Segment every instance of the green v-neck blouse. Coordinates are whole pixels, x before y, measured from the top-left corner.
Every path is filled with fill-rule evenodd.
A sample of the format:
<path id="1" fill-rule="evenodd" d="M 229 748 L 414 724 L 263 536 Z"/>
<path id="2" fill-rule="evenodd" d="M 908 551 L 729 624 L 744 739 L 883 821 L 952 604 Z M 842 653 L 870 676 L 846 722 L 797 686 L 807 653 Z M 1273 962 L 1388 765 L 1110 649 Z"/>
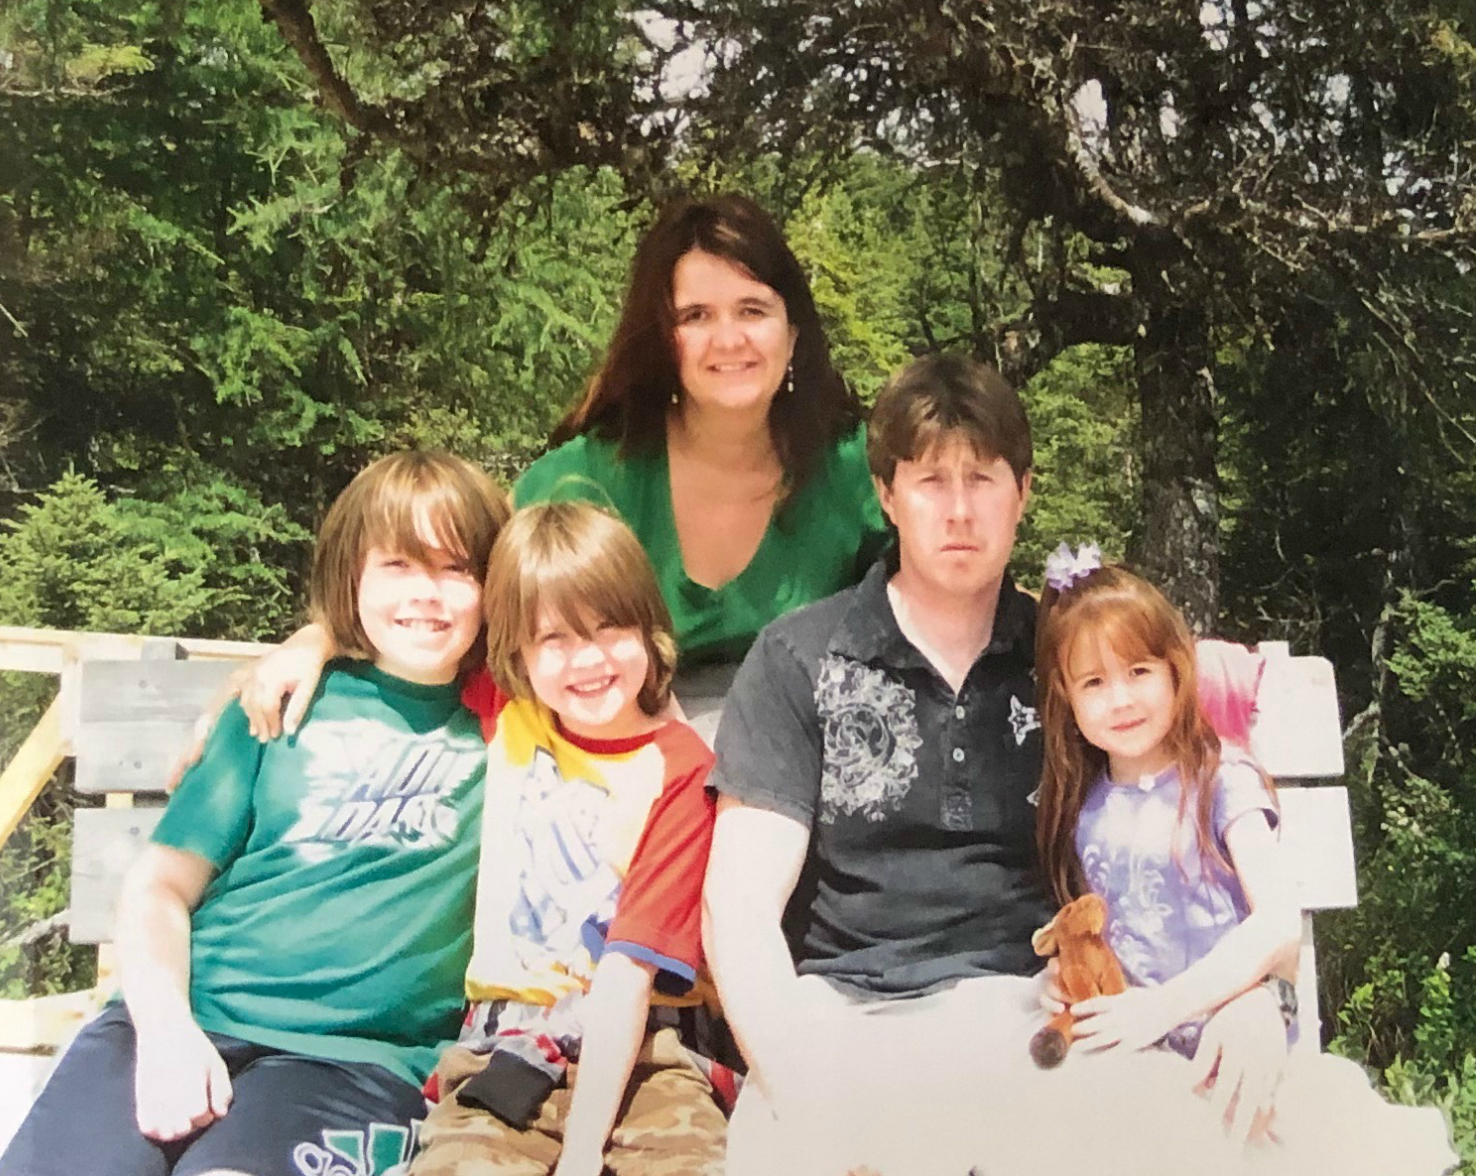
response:
<path id="1" fill-rule="evenodd" d="M 672 618 L 683 664 L 741 660 L 760 629 L 776 617 L 853 585 L 886 546 L 888 533 L 866 462 L 864 429 L 860 427 L 834 442 L 804 486 L 775 512 L 749 565 L 732 580 L 715 589 L 700 584 L 686 576 L 675 525 L 666 447 L 647 454 L 620 455 L 617 442 L 587 434 L 574 438 L 535 461 L 514 485 L 515 505 L 557 500 L 586 500 L 613 510 L 633 529 L 651 560 Z"/>

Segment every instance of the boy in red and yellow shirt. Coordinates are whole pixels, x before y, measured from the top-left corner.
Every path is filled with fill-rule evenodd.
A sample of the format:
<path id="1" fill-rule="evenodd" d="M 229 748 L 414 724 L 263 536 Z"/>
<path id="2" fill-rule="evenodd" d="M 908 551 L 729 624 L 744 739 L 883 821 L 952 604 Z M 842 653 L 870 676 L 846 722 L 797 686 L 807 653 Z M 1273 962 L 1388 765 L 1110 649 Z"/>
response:
<path id="1" fill-rule="evenodd" d="M 497 1160 L 500 1171 L 577 1176 L 602 1172 L 606 1147 L 638 1153 L 642 1173 L 721 1173 L 725 1124 L 707 1081 L 669 1028 L 647 1029 L 652 1004 L 701 1004 L 701 891 L 711 834 L 714 802 L 706 784 L 712 753 L 686 724 L 664 718 L 675 659 L 668 616 L 644 553 L 625 525 L 588 504 L 551 502 L 517 514 L 494 549 L 487 580 L 489 661 L 494 677 L 470 692 L 488 738 L 488 774 L 473 956 L 466 982 L 471 1007 L 459 1044 L 444 1055 L 429 1088 L 440 1101 L 424 1124 L 414 1176 L 437 1176 L 475 1155 Z"/>

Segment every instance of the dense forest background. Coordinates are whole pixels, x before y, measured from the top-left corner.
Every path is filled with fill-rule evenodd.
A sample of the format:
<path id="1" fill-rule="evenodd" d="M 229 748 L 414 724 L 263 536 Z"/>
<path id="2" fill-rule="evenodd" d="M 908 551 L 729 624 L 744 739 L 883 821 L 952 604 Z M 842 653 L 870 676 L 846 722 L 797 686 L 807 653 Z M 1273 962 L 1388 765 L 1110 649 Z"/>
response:
<path id="1" fill-rule="evenodd" d="M 1037 434 L 1037 492 L 1015 567 L 1028 584 L 1056 541 L 1094 539 L 1148 568 L 1204 630 L 1326 654 L 1339 668 L 1360 873 L 1361 906 L 1318 920 L 1330 1046 L 1368 1063 L 1394 1096 L 1444 1104 L 1476 1174 L 1476 330 L 1476 4 L 1356 0 L 984 2 L 863 0 L 821 7 L 790 0 L 324 0 L 7 1 L 0 17 L 0 624 L 250 638 L 281 637 L 297 619 L 310 536 L 328 501 L 367 459 L 405 444 L 447 445 L 511 481 L 588 378 L 613 322 L 632 245 L 660 203 L 678 191 L 747 190 L 779 216 L 811 277 L 840 368 L 867 399 L 910 354 L 961 347 L 997 363 L 1024 388 Z M 68 787 L 56 781 L 0 856 L 0 996 L 84 985 L 87 957 L 30 929 L 64 906 Z M 0 681 L 0 761 L 22 740 L 46 699 L 39 675 Z"/>

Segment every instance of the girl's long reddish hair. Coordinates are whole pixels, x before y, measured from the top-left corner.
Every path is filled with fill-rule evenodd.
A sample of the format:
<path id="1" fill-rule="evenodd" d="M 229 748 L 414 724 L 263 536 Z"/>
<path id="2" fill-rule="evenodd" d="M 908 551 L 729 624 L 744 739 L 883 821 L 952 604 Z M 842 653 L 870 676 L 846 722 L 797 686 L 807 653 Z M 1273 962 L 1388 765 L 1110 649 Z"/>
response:
<path id="1" fill-rule="evenodd" d="M 1174 685 L 1173 717 L 1165 742 L 1182 781 L 1177 827 L 1192 819 L 1202 859 L 1230 877 L 1234 870 L 1219 847 L 1213 831 L 1214 778 L 1220 763 L 1221 741 L 1199 707 L 1194 640 L 1180 614 L 1154 586 L 1122 567 L 1110 565 L 1097 569 L 1061 593 L 1048 586 L 1042 596 L 1037 627 L 1036 655 L 1038 704 L 1044 737 L 1044 760 L 1037 821 L 1038 850 L 1046 880 L 1062 904 L 1089 891 L 1076 848 L 1076 829 L 1087 789 L 1107 768 L 1107 754 L 1085 741 L 1075 721 L 1067 689 L 1067 664 L 1076 643 L 1084 634 L 1095 636 L 1129 663 L 1152 657 L 1168 662 Z"/>

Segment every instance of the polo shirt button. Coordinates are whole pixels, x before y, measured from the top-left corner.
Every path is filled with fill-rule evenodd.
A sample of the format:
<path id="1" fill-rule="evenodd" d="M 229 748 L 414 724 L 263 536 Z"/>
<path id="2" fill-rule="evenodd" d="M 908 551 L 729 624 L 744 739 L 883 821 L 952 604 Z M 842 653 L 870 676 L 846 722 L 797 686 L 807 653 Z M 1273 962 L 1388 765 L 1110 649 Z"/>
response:
<path id="1" fill-rule="evenodd" d="M 956 718 L 961 720 L 965 718 L 966 713 L 965 708 L 961 705 L 957 705 L 954 712 Z"/>
<path id="2" fill-rule="evenodd" d="M 964 750 L 960 748 L 956 748 L 953 750 L 952 757 L 955 763 L 960 763 L 964 760 L 965 756 Z"/>

